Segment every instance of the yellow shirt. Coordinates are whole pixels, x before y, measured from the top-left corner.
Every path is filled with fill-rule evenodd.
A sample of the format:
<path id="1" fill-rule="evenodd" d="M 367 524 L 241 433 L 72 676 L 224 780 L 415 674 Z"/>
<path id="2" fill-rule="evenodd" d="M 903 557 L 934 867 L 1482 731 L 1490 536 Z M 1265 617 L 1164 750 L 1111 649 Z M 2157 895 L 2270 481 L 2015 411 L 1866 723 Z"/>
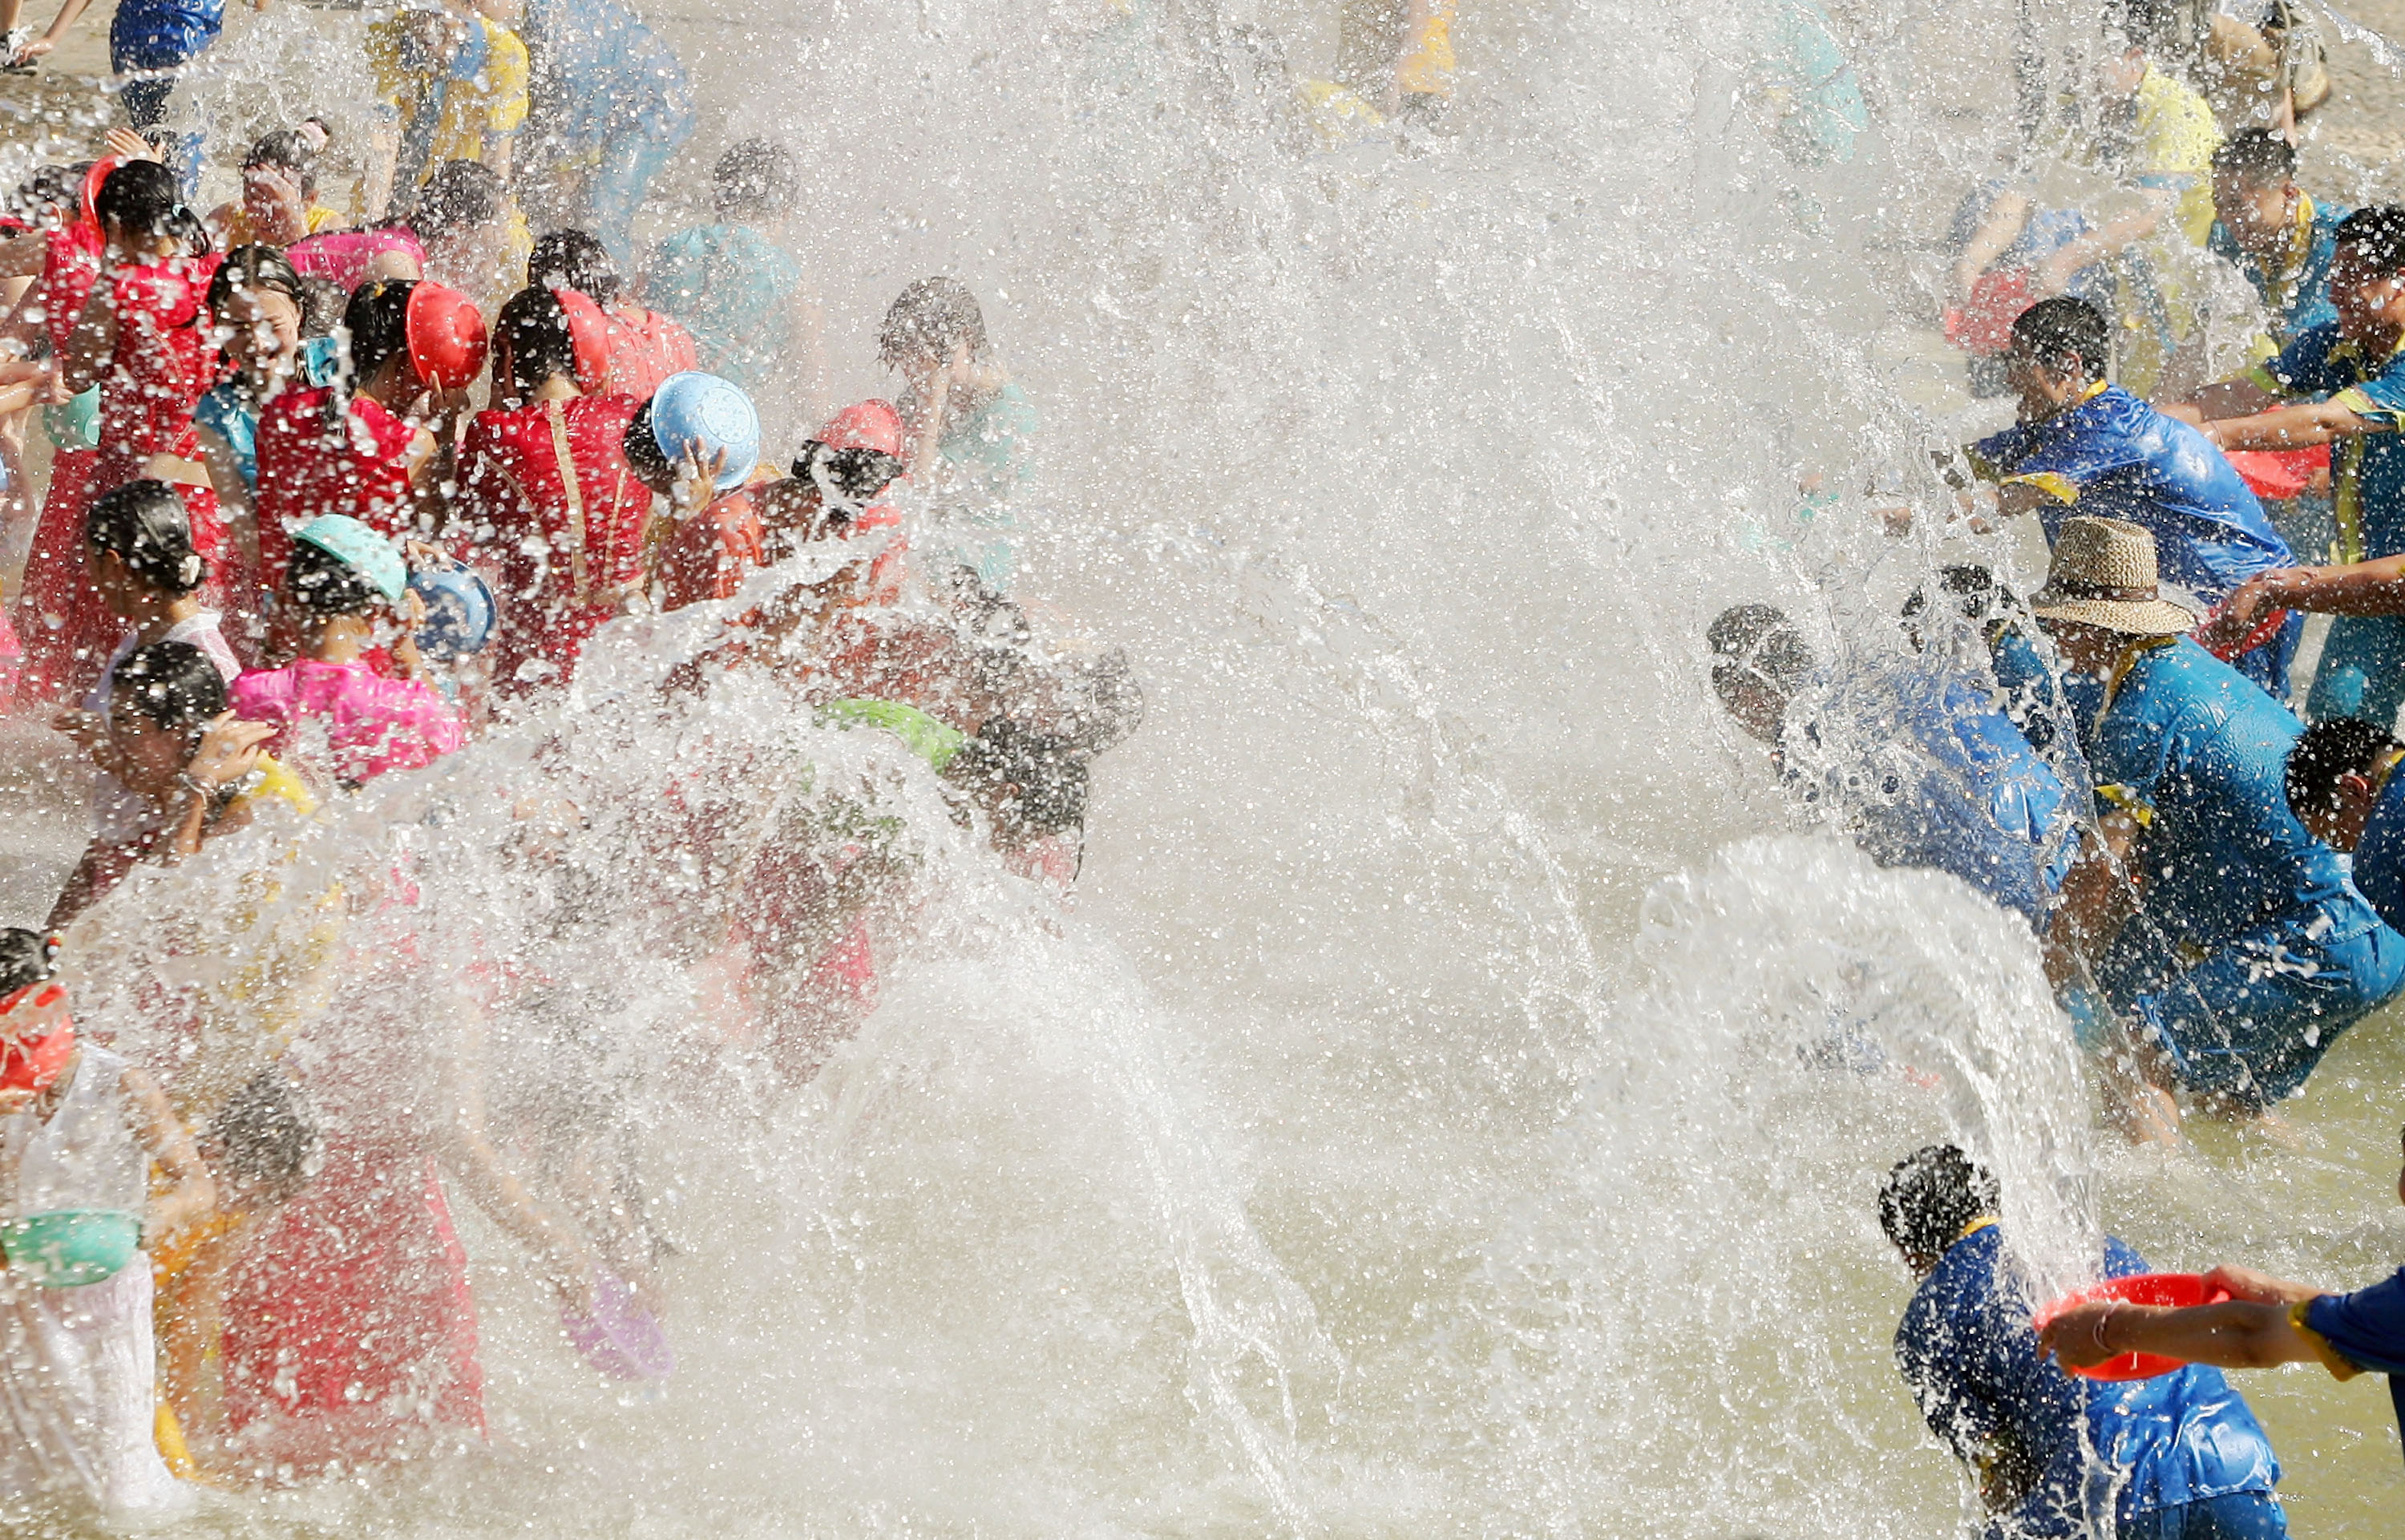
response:
<path id="1" fill-rule="evenodd" d="M 254 229 L 247 210 L 237 202 L 225 219 L 227 247 L 263 243 Z M 326 205 L 312 202 L 305 208 L 306 233 L 313 236 L 339 223 L 339 216 L 335 210 Z"/>
<path id="2" fill-rule="evenodd" d="M 486 18 L 468 19 L 484 32 L 484 65 L 471 78 L 446 78 L 443 111 L 420 182 L 445 160 L 483 161 L 486 136 L 512 134 L 526 120 L 528 109 L 529 64 L 526 47 L 513 32 Z M 368 28 L 367 55 L 381 95 L 405 114 L 434 87 L 436 77 L 409 70 L 402 62 L 401 46 L 410 13 L 404 12 Z"/>
<path id="3" fill-rule="evenodd" d="M 2210 107 L 2197 91 L 2148 65 L 2135 94 L 2136 138 L 2131 174 L 2138 187 L 2175 193 L 2174 222 L 2191 243 L 2203 246 L 2215 219 L 2210 173 L 2212 156 L 2222 139 Z"/>

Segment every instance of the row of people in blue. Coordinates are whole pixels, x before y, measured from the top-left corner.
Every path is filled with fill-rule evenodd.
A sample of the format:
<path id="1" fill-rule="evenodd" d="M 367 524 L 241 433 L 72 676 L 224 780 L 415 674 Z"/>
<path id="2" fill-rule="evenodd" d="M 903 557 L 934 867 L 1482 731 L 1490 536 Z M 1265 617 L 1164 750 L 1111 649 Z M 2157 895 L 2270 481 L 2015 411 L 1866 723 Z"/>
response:
<path id="1" fill-rule="evenodd" d="M 2264 297 L 2278 352 L 2186 402 L 2151 403 L 2110 382 L 2108 322 L 2077 298 L 2041 301 L 2015 320 L 2003 373 L 2018 400 L 2016 426 L 1968 447 L 1959 487 L 1974 517 L 2039 516 L 2052 551 L 2046 585 L 2023 608 L 1982 569 L 1950 569 L 1906 607 L 1911 653 L 1832 673 L 1786 615 L 1760 604 L 1727 612 L 1709 632 L 1717 693 L 1801 799 L 1823 807 L 1880 865 L 1948 870 L 2031 923 L 2052 982 L 2129 1127 L 2168 1129 L 2187 1109 L 2247 1119 L 2297 1093 L 2337 1038 L 2405 988 L 2405 741 L 2393 731 L 2405 692 L 2405 207 L 2328 208 L 2295 188 L 2293 155 L 2241 135 L 2215 158 L 2215 243 Z M 2339 1377 L 2405 1369 L 2405 1274 L 2351 1295 L 2227 1266 L 2210 1276 L 2227 1302 L 2190 1310 L 2102 1302 L 2038 1324 L 2005 1250 L 1993 1180 L 1953 1147 L 1932 1147 L 1898 1165 L 1880 1197 L 1887 1233 L 1921 1281 L 1896 1335 L 1897 1361 L 1933 1432 L 1977 1472 L 1995 1536 L 2284 1536 L 2270 1441 L 2218 1368 L 2319 1362 Z M 2329 445 L 2339 562 L 2305 567 L 2229 456 Z M 2309 610 L 2339 616 L 2300 713 L 2289 708 L 2297 642 Z M 2190 1365 L 2168 1376 L 2113 1384 L 2065 1374 L 2131 1351 L 2162 1352 Z M 2134 1250 L 2107 1240 L 2104 1277 L 2146 1271 Z"/>

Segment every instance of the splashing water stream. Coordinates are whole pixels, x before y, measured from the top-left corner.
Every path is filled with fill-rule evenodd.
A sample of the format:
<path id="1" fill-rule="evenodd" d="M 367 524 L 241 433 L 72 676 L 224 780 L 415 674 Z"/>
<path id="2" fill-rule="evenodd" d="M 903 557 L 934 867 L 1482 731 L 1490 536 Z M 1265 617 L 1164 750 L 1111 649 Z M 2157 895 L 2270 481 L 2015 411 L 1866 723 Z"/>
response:
<path id="1" fill-rule="evenodd" d="M 2384 1019 L 2357 1028 L 2302 1101 L 2295 1152 L 2203 1136 L 2203 1154 L 2156 1160 L 2097 1148 L 2087 1086 L 2024 928 L 1946 877 L 1880 871 L 1825 832 L 1799 833 L 1700 688 L 1703 620 L 1741 598 L 1782 601 L 1848 648 L 1892 650 L 1892 608 L 1942 546 L 1883 542 L 1857 494 L 1872 479 L 1926 494 L 1922 445 L 1958 433 L 1910 386 L 1925 236 L 2011 130 L 2010 15 L 1922 0 L 1845 20 L 1879 128 L 1849 167 L 1796 170 L 1736 99 L 1752 65 L 1728 7 L 1536 2 L 1465 12 L 1463 90 L 1445 134 L 1323 147 L 1294 119 L 1289 69 L 1309 49 L 1296 16 L 1194 0 L 784 3 L 766 17 L 702 2 L 654 18 L 702 78 L 719 139 L 778 133 L 814 172 L 794 241 L 823 287 L 840 399 L 872 392 L 873 320 L 908 278 L 950 270 L 983 294 L 1002 348 L 1044 412 L 1044 511 L 1022 559 L 1040 623 L 1126 644 L 1149 699 L 1144 731 L 1098 761 L 1087 863 L 1066 914 L 999 871 L 917 762 L 877 735 L 817 728 L 755 684 L 678 707 L 654 694 L 696 628 L 627 623 L 603 638 L 571 703 L 365 792 L 312 829 L 269 827 L 128 886 L 77 968 L 79 1013 L 157 1053 L 158 989 L 238 999 L 261 939 L 302 933 L 326 888 L 414 882 L 421 899 L 354 920 L 354 954 L 413 961 L 342 981 L 315 1037 L 372 1056 L 374 1095 L 439 1110 L 432 1068 L 496 971 L 543 980 L 565 1004 L 495 1011 L 483 1045 L 497 1123 L 532 1128 L 564 1110 L 633 1150 L 664 1236 L 678 1376 L 648 1395 L 599 1382 L 572 1357 L 515 1244 L 470 1216 L 494 1449 L 224 1501 L 205 1522 L 229 1533 L 1948 1535 L 1968 1516 L 1953 1464 L 1920 1434 L 1887 1354 L 1906 1286 L 1871 1212 L 1876 1172 L 1919 1143 L 1957 1137 L 2004 1175 L 2008 1232 L 2043 1284 L 2075 1279 L 2100 1222 L 2181 1268 L 2230 1257 L 2366 1279 L 2397 1252 L 2380 1177 L 2399 1055 Z M 885 929 L 883 1004 L 799 1091 L 731 1045 L 691 927 L 727 900 L 710 853 L 751 821 L 828 817 L 866 806 L 911 878 Z M 2372 1535 L 2399 1494 L 2384 1405 L 2285 1376 L 2247 1386 L 2284 1449 L 2300 1531 Z M 335 13 L 238 14 L 190 110 L 228 145 L 269 122 L 364 98 Z M 700 208 L 711 140 L 654 187 L 663 228 Z M 8 815 L 21 845 L 70 815 L 26 797 Z M 1797 475 L 1822 472 L 1837 509 L 1797 525 Z"/>

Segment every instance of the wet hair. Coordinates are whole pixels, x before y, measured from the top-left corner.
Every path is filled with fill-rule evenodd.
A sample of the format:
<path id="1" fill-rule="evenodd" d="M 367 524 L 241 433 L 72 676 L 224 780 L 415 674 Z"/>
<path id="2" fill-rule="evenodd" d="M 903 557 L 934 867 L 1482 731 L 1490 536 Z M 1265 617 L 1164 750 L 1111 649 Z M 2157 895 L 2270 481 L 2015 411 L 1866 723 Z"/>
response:
<path id="1" fill-rule="evenodd" d="M 1953 1144 L 1925 1146 L 1894 1165 L 1882 1181 L 1878 1197 L 1881 1227 L 1892 1244 L 1908 1258 L 1933 1262 L 1941 1257 L 1974 1221 L 1995 1212 L 2000 1201 L 2000 1187 L 1995 1178 Z"/>
<path id="2" fill-rule="evenodd" d="M 126 483 L 95 500 L 87 510 L 84 531 L 87 548 L 118 556 L 137 580 L 172 597 L 181 597 L 198 589 L 207 577 L 207 563 L 195 550 L 188 510 L 173 486 L 157 480 L 141 479 Z"/>
<path id="3" fill-rule="evenodd" d="M 2066 295 L 2042 300 L 2022 313 L 2012 325 L 2013 346 L 2049 369 L 2060 369 L 2066 360 L 2075 359 L 2090 380 L 2106 378 L 2110 359 L 2110 331 L 2103 313 L 2087 301 Z"/>
<path id="4" fill-rule="evenodd" d="M 1817 662 L 1802 634 L 1784 612 L 1773 606 L 1756 603 L 1735 606 L 1715 618 L 1707 630 L 1707 644 L 1714 659 L 1710 681 L 1725 703 L 1734 690 L 1748 681 L 1766 685 L 1782 697 L 1793 695 L 1809 677 Z"/>
<path id="5" fill-rule="evenodd" d="M 56 938 L 19 927 L 0 928 L 0 996 L 9 995 L 55 976 Z"/>
<path id="6" fill-rule="evenodd" d="M 392 357 L 407 354 L 406 307 L 418 280 L 381 278 L 362 285 L 349 296 L 343 316 L 343 328 L 347 333 L 352 384 L 375 374 Z"/>
<path id="7" fill-rule="evenodd" d="M 284 578 L 284 596 L 307 615 L 321 618 L 366 614 L 375 606 L 382 597 L 354 567 L 307 540 L 294 540 Z"/>
<path id="8" fill-rule="evenodd" d="M 175 174 L 167 166 L 152 161 L 129 161 L 114 168 L 103 183 L 94 200 L 94 212 L 105 229 L 110 226 L 145 236 L 171 235 L 196 255 L 212 249 L 204 226 L 182 203 Z"/>
<path id="9" fill-rule="evenodd" d="M 567 287 L 605 306 L 615 304 L 624 292 L 625 282 L 607 248 L 593 233 L 581 230 L 570 229 L 552 232 L 536 241 L 527 260 L 527 281 L 530 286 L 545 289 Z"/>
<path id="10" fill-rule="evenodd" d="M 245 171 L 272 167 L 293 172 L 298 177 L 304 197 L 314 196 L 316 187 L 314 169 L 316 154 L 299 129 L 280 129 L 266 134 L 254 143 L 242 164 Z"/>
<path id="11" fill-rule="evenodd" d="M 622 452 L 639 481 L 656 492 L 667 493 L 674 485 L 675 468 L 660 446 L 653 423 L 652 403 L 646 400 L 631 418 L 622 437 Z"/>
<path id="12" fill-rule="evenodd" d="M 2333 813 L 2338 806 L 2337 784 L 2347 774 L 2370 774 L 2384 754 L 2405 747 L 2389 730 L 2368 719 L 2345 717 L 2320 721 L 2306 728 L 2290 749 L 2285 775 L 2285 791 L 2289 807 L 2300 820 L 2310 813 Z"/>
<path id="13" fill-rule="evenodd" d="M 475 162 L 447 161 L 441 163 L 420 190 L 415 206 L 401 221 L 429 245 L 458 230 L 479 227 L 495 222 L 501 217 L 505 202 L 502 181 L 490 168 Z"/>
<path id="14" fill-rule="evenodd" d="M 714 166 L 712 176 L 714 204 L 719 212 L 737 216 L 772 212 L 794 202 L 799 191 L 799 171 L 793 152 L 781 143 L 754 137 L 738 143 L 724 153 Z"/>
<path id="15" fill-rule="evenodd" d="M 576 362 L 574 343 L 564 308 L 551 288 L 536 286 L 524 289 L 503 304 L 496 319 L 496 344 L 492 354 L 497 364 L 506 358 L 511 380 L 520 392 L 530 392 L 556 375 L 574 376 Z"/>
<path id="16" fill-rule="evenodd" d="M 317 1121 L 306 1097 L 281 1069 L 273 1067 L 260 1070 L 222 1105 L 207 1126 L 207 1142 L 215 1147 L 216 1164 L 274 1203 L 282 1203 L 296 1194 L 316 1172 L 320 1162 L 322 1140 Z"/>
<path id="17" fill-rule="evenodd" d="M 1076 664 L 1066 684 L 1070 703 L 1063 725 L 1065 741 L 1085 753 L 1098 753 L 1118 744 L 1138 729 L 1145 716 L 1146 698 L 1123 649 L 1114 648 L 1101 656 Z"/>
<path id="18" fill-rule="evenodd" d="M 987 356 L 989 344 L 981 309 L 974 294 L 963 284 L 946 276 L 925 277 L 909 285 L 888 308 L 879 333 L 879 360 L 888 367 L 897 367 L 918 359 L 949 357 L 956 346 L 965 341 L 974 359 Z"/>
<path id="19" fill-rule="evenodd" d="M 2293 181 L 2299 165 L 2296 149 L 2285 136 L 2265 128 L 2244 130 L 2225 141 L 2212 155 L 2211 171 L 2215 177 L 2229 177 L 2247 187 L 2275 186 Z"/>
<path id="20" fill-rule="evenodd" d="M 1083 826 L 1089 796 L 1090 773 L 1087 759 L 1069 740 L 1040 733 L 1006 717 L 991 718 L 961 748 L 945 770 L 946 778 L 977 793 L 993 795 L 996 831 L 1014 843 L 1041 839 Z"/>
<path id="21" fill-rule="evenodd" d="M 185 642 L 162 641 L 136 650 L 116 666 L 111 687 L 112 709 L 120 707 L 134 712 L 164 731 L 197 730 L 228 710 L 227 685 L 216 664 L 200 649 Z"/>
<path id="22" fill-rule="evenodd" d="M 331 335 L 342 323 L 351 292 L 335 280 L 303 275 L 299 280 L 297 297 L 301 311 L 300 334 L 303 338 Z"/>
<path id="23" fill-rule="evenodd" d="M 2018 597 L 2009 588 L 1997 581 L 1990 568 L 1978 564 L 1949 564 L 1939 568 L 1935 584 L 1937 593 L 1951 600 L 1953 609 L 1966 621 L 1982 622 L 2022 609 Z M 1932 605 L 1931 585 L 1924 583 L 1916 586 L 1901 607 L 1900 615 L 1906 622 L 1919 621 Z"/>
<path id="24" fill-rule="evenodd" d="M 220 312 L 237 290 L 255 289 L 282 294 L 302 308 L 302 280 L 284 253 L 276 247 L 261 245 L 247 245 L 231 249 L 212 278 L 206 299 L 212 313 Z"/>
<path id="25" fill-rule="evenodd" d="M 2337 247 L 2358 248 L 2382 275 L 2392 275 L 2405 268 L 2405 205 L 2378 205 L 2360 208 L 2342 221 L 2334 234 Z"/>

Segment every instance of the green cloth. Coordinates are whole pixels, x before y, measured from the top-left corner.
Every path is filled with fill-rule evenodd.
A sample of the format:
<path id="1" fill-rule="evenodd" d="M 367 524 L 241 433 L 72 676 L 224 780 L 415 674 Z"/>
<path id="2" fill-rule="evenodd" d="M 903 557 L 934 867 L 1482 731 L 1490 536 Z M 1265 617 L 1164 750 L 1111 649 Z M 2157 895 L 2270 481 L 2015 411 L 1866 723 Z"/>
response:
<path id="1" fill-rule="evenodd" d="M 865 724 L 891 731 L 939 773 L 946 768 L 966 742 L 964 734 L 915 707 L 879 699 L 851 699 L 832 702 L 819 708 L 815 716 L 821 725 L 847 728 Z"/>

